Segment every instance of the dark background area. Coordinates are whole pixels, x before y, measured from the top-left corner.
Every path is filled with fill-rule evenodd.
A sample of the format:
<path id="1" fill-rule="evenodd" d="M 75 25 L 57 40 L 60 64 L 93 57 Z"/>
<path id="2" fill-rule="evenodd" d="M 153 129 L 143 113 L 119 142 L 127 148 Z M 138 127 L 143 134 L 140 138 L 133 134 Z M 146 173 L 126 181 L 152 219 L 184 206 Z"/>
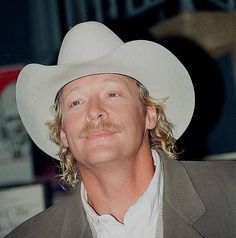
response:
<path id="1" fill-rule="evenodd" d="M 236 151 L 235 133 L 236 129 L 235 121 L 236 117 L 235 98 L 235 65 L 232 60 L 233 54 L 229 52 L 214 58 L 204 49 L 195 42 L 185 37 L 171 36 L 158 39 L 149 32 L 150 27 L 187 11 L 203 11 L 235 13 L 235 3 L 227 6 L 227 1 L 181 1 L 169 0 L 149 1 L 150 5 L 145 5 L 145 1 L 138 0 L 134 1 L 128 1 L 122 0 L 118 1 L 66 0 L 0 0 L 0 68 L 16 65 L 24 65 L 29 63 L 56 64 L 58 52 L 63 37 L 70 28 L 77 23 L 89 20 L 95 20 L 103 22 L 111 28 L 125 41 L 137 39 L 146 39 L 159 42 L 169 49 L 178 57 L 188 70 L 192 78 L 196 93 L 196 107 L 193 119 L 188 129 L 178 142 L 179 146 L 185 152 L 181 155 L 182 159 L 190 160 L 201 159 L 205 156 L 214 154 L 231 153 Z M 41 174 L 44 167 L 53 160 L 44 160 L 48 157 L 33 144 L 34 169 L 36 174 Z M 128 2 L 134 2 L 131 8 Z"/>

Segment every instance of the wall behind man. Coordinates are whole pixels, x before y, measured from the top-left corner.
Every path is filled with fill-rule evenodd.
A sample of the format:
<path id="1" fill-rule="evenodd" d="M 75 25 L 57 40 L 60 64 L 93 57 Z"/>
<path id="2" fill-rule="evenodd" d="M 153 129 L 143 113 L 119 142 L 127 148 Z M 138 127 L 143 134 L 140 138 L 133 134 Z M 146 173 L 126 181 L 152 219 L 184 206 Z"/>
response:
<path id="1" fill-rule="evenodd" d="M 50 64 L 56 59 L 62 38 L 59 5 L 57 0 L 25 0 L 21 1 L 15 0 L 7 1 L 9 0 L 1 0 L 0 5 L 0 65 L 24 64 L 34 62 L 46 64 Z"/>
<path id="2" fill-rule="evenodd" d="M 25 64 L 33 62 L 45 64 L 56 64 L 57 55 L 63 37 L 67 30 L 75 24 L 81 21 L 90 20 L 97 20 L 105 22 L 121 36 L 124 41 L 141 38 L 151 39 L 148 33 L 147 28 L 167 18 L 169 18 L 185 10 L 192 10 L 194 1 L 178 1 L 162 0 L 150 1 L 151 5 L 142 6 L 146 1 L 132 1 L 124 0 L 118 1 L 112 0 L 108 1 L 78 0 L 25 0 L 21 1 L 15 0 L 0 0 L 0 67 L 16 64 Z M 235 79 L 233 74 L 234 66 L 230 64 L 230 56 L 226 56 L 215 60 L 219 67 L 224 84 L 223 88 L 226 101 L 222 102 L 225 106 L 213 130 L 208 135 L 204 144 L 207 148 L 204 153 L 207 154 L 226 153 L 236 151 L 236 143 L 234 137 L 236 130 L 235 125 L 236 113 L 234 109 L 235 97 Z M 204 6 L 194 5 L 201 10 L 221 10 L 211 5 L 204 3 Z M 209 97 L 211 97 L 211 91 L 209 91 Z M 133 2 L 133 5 L 127 4 Z"/>

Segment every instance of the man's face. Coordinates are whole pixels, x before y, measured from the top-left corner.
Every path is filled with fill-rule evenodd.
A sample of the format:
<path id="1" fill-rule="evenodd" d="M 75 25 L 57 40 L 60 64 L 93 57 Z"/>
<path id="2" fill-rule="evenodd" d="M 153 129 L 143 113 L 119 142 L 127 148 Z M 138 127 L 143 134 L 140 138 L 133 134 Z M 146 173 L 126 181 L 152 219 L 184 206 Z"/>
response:
<path id="1" fill-rule="evenodd" d="M 84 166 L 89 167 L 93 167 L 97 165 L 115 161 L 118 163 L 128 158 L 134 158 L 144 151 L 149 149 L 149 145 L 147 129 L 152 129 L 155 125 L 156 114 L 154 108 L 148 108 L 145 115 L 139 96 L 138 88 L 135 81 L 125 76 L 114 74 L 97 74 L 72 81 L 63 88 L 60 100 L 62 108 L 62 127 L 60 136 L 64 146 L 69 147 L 74 156 L 77 161 L 79 168 Z"/>

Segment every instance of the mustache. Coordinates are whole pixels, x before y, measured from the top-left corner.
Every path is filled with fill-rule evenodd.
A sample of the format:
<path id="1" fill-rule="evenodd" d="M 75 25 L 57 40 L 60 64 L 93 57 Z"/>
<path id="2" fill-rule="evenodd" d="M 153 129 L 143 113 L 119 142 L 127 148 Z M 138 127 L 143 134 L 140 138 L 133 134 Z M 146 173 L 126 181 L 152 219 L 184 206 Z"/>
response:
<path id="1" fill-rule="evenodd" d="M 122 129 L 122 127 L 118 124 L 110 122 L 101 122 L 101 123 L 94 125 L 96 124 L 89 124 L 84 127 L 79 133 L 79 137 L 80 139 L 91 136 L 93 134 L 97 132 L 106 131 L 104 132 L 117 133 L 121 133 Z"/>

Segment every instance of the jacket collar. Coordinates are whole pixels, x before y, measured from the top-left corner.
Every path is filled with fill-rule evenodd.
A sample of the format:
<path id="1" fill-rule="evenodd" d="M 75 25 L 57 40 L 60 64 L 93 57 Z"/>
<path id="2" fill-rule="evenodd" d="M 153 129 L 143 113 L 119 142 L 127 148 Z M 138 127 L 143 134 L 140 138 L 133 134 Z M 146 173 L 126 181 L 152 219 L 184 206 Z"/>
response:
<path id="1" fill-rule="evenodd" d="M 179 237 L 175 235 L 181 231 L 182 237 L 202 237 L 199 233 L 192 228 L 192 225 L 199 219 L 203 216 L 206 211 L 206 208 L 202 200 L 199 196 L 193 185 L 189 176 L 182 162 L 175 160 L 167 159 L 163 152 L 159 152 L 162 156 L 163 167 L 164 171 L 164 188 L 163 211 L 164 237 Z M 187 236 L 183 236 L 184 233 Z"/>
<path id="2" fill-rule="evenodd" d="M 80 193 L 80 188 L 77 189 L 77 190 L 69 199 L 68 205 L 66 210 L 64 214 L 64 217 L 62 225 L 60 238 L 68 238 L 66 237 L 75 238 L 90 238 L 92 237 L 92 233 L 85 213 L 82 205 Z"/>
<path id="3" fill-rule="evenodd" d="M 206 207 L 196 191 L 186 170 L 182 162 L 166 158 L 163 152 L 157 151 L 161 155 L 164 172 L 164 187 L 163 210 L 164 238 L 181 237 L 181 238 L 188 237 L 195 238 L 202 237 L 192 226 L 195 222 L 203 216 L 206 211 Z M 79 237 L 88 238 L 93 236 L 85 213 L 82 204 L 80 196 L 80 188 L 71 198 L 71 201 L 67 204 L 69 205 L 65 213 L 61 230 L 61 238 L 71 237 L 72 238 Z"/>

